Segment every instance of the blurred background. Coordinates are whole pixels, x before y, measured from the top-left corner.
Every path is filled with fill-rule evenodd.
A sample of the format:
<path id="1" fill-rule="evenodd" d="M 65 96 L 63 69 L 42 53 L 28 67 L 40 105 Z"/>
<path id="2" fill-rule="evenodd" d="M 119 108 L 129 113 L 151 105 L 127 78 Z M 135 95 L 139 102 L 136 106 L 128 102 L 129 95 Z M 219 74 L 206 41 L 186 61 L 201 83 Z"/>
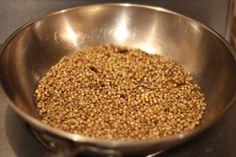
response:
<path id="1" fill-rule="evenodd" d="M 235 1 L 233 1 L 234 5 L 233 20 L 231 30 L 231 38 L 232 36 L 231 41 L 232 45 L 236 48 L 236 5 Z"/>

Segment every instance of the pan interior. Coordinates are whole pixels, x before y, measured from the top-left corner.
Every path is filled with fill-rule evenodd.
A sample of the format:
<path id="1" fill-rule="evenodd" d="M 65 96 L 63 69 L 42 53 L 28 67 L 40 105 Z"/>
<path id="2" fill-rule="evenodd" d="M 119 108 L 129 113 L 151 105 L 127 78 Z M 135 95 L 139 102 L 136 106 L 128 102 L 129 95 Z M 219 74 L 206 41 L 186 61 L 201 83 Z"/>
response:
<path id="1" fill-rule="evenodd" d="M 64 56 L 81 49 L 111 43 L 118 45 L 140 48 L 150 53 L 157 53 L 171 58 L 180 64 L 193 75 L 195 80 L 201 87 L 206 97 L 207 103 L 207 111 L 201 123 L 208 123 L 216 118 L 225 110 L 232 99 L 236 90 L 236 79 L 235 60 L 229 48 L 214 34 L 200 24 L 189 19 L 164 10 L 158 10 L 133 6 L 97 5 L 99 6 L 89 6 L 72 9 L 44 17 L 21 29 L 10 41 L 6 46 L 1 57 L 0 69 L 2 86 L 7 95 L 14 104 L 23 111 L 35 118 L 39 118 L 36 109 L 33 94 L 37 86 L 39 80 L 47 71 L 51 66 L 55 64 Z"/>

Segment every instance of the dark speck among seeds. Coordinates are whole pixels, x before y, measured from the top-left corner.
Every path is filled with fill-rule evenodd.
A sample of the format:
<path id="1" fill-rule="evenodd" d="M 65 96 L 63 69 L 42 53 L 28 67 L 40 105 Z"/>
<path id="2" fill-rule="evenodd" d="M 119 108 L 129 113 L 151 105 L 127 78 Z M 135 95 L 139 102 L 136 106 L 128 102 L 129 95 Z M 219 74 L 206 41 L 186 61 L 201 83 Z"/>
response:
<path id="1" fill-rule="evenodd" d="M 126 95 L 124 94 L 120 94 L 120 97 L 125 99 L 126 97 Z"/>
<path id="2" fill-rule="evenodd" d="M 182 133 L 194 129 L 200 122 L 204 113 L 206 106 L 204 95 L 200 90 L 199 86 L 193 81 L 193 77 L 188 73 L 179 65 L 172 60 L 158 55 L 150 55 L 139 49 L 126 48 L 112 45 L 106 45 L 99 47 L 80 51 L 69 56 L 63 57 L 57 64 L 50 68 L 46 75 L 40 80 L 35 95 L 38 111 L 42 119 L 42 122 L 53 127 L 69 132 L 91 137 L 97 138 L 117 140 L 135 140 L 152 139 Z"/>
<path id="3" fill-rule="evenodd" d="M 98 73 L 98 72 L 97 68 L 93 66 L 89 66 L 89 69 L 94 72 L 97 73 Z"/>
<path id="4" fill-rule="evenodd" d="M 124 48 L 119 48 L 118 51 L 118 53 L 122 53 L 123 54 L 128 53 L 128 49 L 123 47 Z"/>

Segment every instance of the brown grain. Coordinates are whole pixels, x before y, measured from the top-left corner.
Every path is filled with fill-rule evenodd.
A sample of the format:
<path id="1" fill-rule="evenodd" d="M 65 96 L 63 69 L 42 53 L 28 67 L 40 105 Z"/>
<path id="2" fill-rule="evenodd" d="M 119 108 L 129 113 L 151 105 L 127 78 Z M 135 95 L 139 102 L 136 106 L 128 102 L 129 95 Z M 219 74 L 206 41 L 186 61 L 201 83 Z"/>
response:
<path id="1" fill-rule="evenodd" d="M 138 139 L 151 139 L 180 133 L 194 129 L 200 122 L 206 108 L 204 94 L 200 91 L 200 87 L 193 81 L 193 77 L 188 73 L 179 65 L 172 60 L 158 55 L 150 55 L 138 49 L 127 48 L 111 45 L 107 45 L 80 51 L 69 56 L 63 57 L 55 66 L 51 67 L 44 77 L 40 80 L 35 95 L 38 111 L 42 118 L 42 122 L 51 126 L 68 132 L 80 134 L 86 136 L 105 139 L 123 140 Z"/>

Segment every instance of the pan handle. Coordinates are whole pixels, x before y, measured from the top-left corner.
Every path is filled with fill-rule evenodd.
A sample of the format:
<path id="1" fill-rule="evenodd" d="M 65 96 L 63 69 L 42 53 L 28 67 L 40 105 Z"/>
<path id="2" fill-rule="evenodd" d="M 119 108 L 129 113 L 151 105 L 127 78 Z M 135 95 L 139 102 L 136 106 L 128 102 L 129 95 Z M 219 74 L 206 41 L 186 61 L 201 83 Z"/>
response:
<path id="1" fill-rule="evenodd" d="M 44 155 L 46 156 L 43 157 L 76 157 L 80 155 L 85 154 L 88 156 L 90 153 L 91 155 L 89 156 L 108 157 L 121 157 L 123 156 L 121 151 L 114 149 L 110 149 L 102 148 L 93 144 L 89 143 L 76 143 L 63 139 L 65 138 L 60 138 L 54 134 L 51 134 L 51 133 L 38 130 L 32 126 L 30 126 L 31 129 L 33 133 L 40 142 L 49 148 L 49 149 L 53 151 Z"/>
<path id="2" fill-rule="evenodd" d="M 122 156 L 121 152 L 116 150 L 110 149 L 102 149 L 95 146 L 87 145 L 82 145 L 77 147 L 76 147 L 72 149 L 68 147 L 69 146 L 63 148 L 59 148 L 55 153 L 49 155 L 48 157 L 76 157 L 81 155 L 85 153 L 88 153 L 92 155 L 90 156 L 107 157 L 122 157 Z"/>

